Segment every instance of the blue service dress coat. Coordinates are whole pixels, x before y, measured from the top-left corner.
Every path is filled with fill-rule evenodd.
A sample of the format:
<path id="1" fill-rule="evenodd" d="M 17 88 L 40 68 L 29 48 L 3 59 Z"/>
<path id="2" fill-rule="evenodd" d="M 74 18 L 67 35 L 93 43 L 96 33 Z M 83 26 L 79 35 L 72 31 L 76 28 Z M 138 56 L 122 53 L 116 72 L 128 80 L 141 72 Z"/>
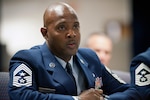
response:
<path id="1" fill-rule="evenodd" d="M 137 89 L 140 93 L 142 97 L 142 100 L 150 100 L 150 46 L 145 52 L 141 53 L 133 58 L 131 64 L 130 68 L 131 74 L 131 84 L 137 88 Z"/>
<path id="2" fill-rule="evenodd" d="M 47 46 L 45 42 L 43 45 L 36 46 L 28 50 L 22 50 L 18 52 L 14 55 L 10 61 L 10 66 L 9 70 L 10 72 L 9 93 L 11 100 L 73 100 L 72 96 L 75 94 L 75 87 L 73 83 L 70 79 L 63 67 L 60 64 L 55 57 L 50 51 Z M 77 64 L 82 70 L 84 74 L 86 81 L 85 80 L 85 85 L 87 89 L 96 87 L 95 86 L 95 78 L 98 77 L 102 79 L 102 88 L 104 92 L 104 94 L 106 94 L 110 96 L 110 100 L 139 100 L 138 92 L 128 84 L 125 84 L 113 76 L 101 63 L 96 55 L 96 53 L 89 49 L 84 48 L 80 48 L 74 57 L 75 61 Z"/>

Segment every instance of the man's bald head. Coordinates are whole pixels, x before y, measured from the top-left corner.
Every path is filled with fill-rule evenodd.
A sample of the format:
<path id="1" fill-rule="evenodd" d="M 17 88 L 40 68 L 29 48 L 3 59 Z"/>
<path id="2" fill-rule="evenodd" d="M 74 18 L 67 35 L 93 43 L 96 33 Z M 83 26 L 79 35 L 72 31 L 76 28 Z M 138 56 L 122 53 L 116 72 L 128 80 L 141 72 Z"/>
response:
<path id="1" fill-rule="evenodd" d="M 63 15 L 67 14 L 67 13 L 75 15 L 76 19 L 77 17 L 77 15 L 74 9 L 69 5 L 65 3 L 61 2 L 57 3 L 56 3 L 49 6 L 45 11 L 43 18 L 44 23 L 44 27 L 46 27 L 46 26 L 57 18 L 59 17 L 63 17 Z"/>

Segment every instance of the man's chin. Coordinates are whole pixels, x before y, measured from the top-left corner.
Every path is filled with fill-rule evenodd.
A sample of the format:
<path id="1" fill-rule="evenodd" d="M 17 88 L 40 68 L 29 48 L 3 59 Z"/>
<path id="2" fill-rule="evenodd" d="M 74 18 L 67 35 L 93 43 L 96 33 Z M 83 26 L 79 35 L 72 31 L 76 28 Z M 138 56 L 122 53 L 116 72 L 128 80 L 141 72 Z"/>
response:
<path id="1" fill-rule="evenodd" d="M 76 54 L 77 52 L 77 50 L 72 50 L 70 51 L 69 49 L 68 53 L 72 56 Z"/>

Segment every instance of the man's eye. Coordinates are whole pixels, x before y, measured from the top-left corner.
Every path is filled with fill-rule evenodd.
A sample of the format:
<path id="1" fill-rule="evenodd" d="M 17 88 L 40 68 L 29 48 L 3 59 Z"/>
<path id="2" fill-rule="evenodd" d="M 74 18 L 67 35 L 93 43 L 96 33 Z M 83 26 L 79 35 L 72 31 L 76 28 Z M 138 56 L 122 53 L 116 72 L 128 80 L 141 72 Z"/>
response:
<path id="1" fill-rule="evenodd" d="M 80 28 L 79 24 L 75 23 L 77 24 L 74 24 L 73 28 L 75 29 L 79 29 Z"/>
<path id="2" fill-rule="evenodd" d="M 57 29 L 60 31 L 65 30 L 66 29 L 64 25 L 60 25 L 60 27 L 59 25 Z"/>

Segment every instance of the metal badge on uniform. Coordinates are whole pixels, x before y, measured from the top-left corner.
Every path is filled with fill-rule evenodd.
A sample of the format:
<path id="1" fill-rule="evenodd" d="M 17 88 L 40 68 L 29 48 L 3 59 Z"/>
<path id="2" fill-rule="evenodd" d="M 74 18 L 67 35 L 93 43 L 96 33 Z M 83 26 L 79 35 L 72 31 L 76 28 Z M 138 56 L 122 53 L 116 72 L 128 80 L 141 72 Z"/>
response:
<path id="1" fill-rule="evenodd" d="M 143 86 L 148 85 L 150 84 L 150 68 L 146 65 L 143 63 L 141 63 L 137 68 L 135 71 L 135 84 L 139 86 Z"/>
<path id="2" fill-rule="evenodd" d="M 13 73 L 13 85 L 17 87 L 26 86 L 31 86 L 32 84 L 32 71 L 24 64 L 20 64 L 15 70 Z"/>
<path id="3" fill-rule="evenodd" d="M 49 67 L 54 68 L 55 67 L 55 63 L 51 62 L 50 64 L 49 62 Z"/>
<path id="4" fill-rule="evenodd" d="M 95 77 L 95 75 L 96 74 L 92 73 L 92 76 Z"/>
<path id="5" fill-rule="evenodd" d="M 83 63 L 84 65 L 84 61 L 81 59 L 80 60 L 82 64 Z"/>

